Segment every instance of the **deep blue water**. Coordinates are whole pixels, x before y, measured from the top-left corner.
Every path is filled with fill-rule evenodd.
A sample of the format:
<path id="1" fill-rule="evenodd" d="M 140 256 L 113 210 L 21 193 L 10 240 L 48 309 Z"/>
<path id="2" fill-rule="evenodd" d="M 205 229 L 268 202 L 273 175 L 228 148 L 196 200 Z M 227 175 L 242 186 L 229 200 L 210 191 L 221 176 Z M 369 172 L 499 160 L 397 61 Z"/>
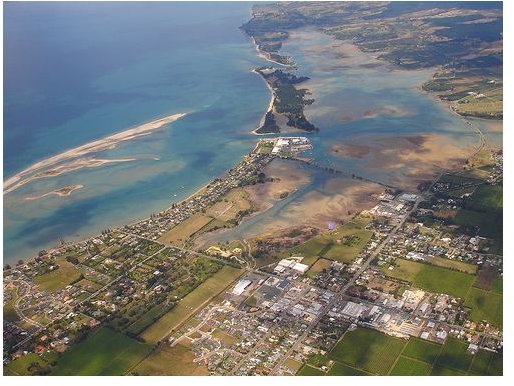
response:
<path id="1" fill-rule="evenodd" d="M 270 94 L 262 81 L 251 69 L 265 64 L 257 55 L 253 45 L 238 28 L 250 15 L 251 3 L 4 3 L 4 179 L 37 161 L 85 143 L 168 114 L 187 111 L 187 116 L 167 127 L 99 154 L 100 158 L 137 158 L 135 161 L 82 170 L 32 182 L 4 196 L 4 260 L 10 262 L 31 256 L 41 249 L 55 245 L 61 237 L 68 241 L 92 235 L 102 229 L 134 221 L 183 198 L 236 164 L 255 144 L 257 138 L 249 133 L 257 126 L 268 105 Z M 392 71 L 360 53 L 338 58 L 332 39 L 320 33 L 293 33 L 283 50 L 293 55 L 299 66 L 298 74 L 312 78 L 304 84 L 312 90 L 315 102 L 306 109 L 306 116 L 322 130 L 311 136 L 314 146 L 312 154 L 318 162 L 386 182 L 401 182 L 412 173 L 424 172 L 425 159 L 388 159 L 384 162 L 369 155 L 361 159 L 334 154 L 330 148 L 336 144 L 367 144 L 377 147 L 382 142 L 403 136 L 432 135 L 446 152 L 475 146 L 477 138 L 462 121 L 436 100 L 420 92 L 418 86 L 431 77 L 431 70 L 415 72 Z M 252 235 L 277 220 L 294 222 L 294 209 L 310 198 L 311 193 L 335 194 L 325 186 L 330 176 L 316 172 L 310 183 L 268 211 L 250 219 L 223 237 Z M 32 201 L 24 200 L 29 196 L 36 196 L 70 184 L 85 185 L 68 197 L 51 196 Z M 501 128 L 493 136 L 501 141 Z"/>
<path id="2" fill-rule="evenodd" d="M 105 227 L 117 225 L 143 217 L 185 196 L 232 166 L 250 149 L 255 138 L 248 133 L 256 127 L 269 102 L 269 94 L 262 80 L 250 70 L 264 63 L 256 56 L 254 46 L 238 28 L 250 16 L 250 3 L 5 3 L 4 9 L 4 179 L 35 162 L 71 148 L 162 116 L 178 112 L 190 112 L 185 118 L 149 136 L 125 143 L 113 150 L 101 153 L 100 158 L 136 157 L 137 161 L 85 170 L 36 181 L 4 196 L 4 261 L 27 257 L 41 249 L 55 244 L 60 237 L 69 240 L 85 237 Z M 68 184 L 83 184 L 83 188 L 66 197 L 49 196 L 35 201 L 27 201 L 24 197 L 43 194 Z"/>

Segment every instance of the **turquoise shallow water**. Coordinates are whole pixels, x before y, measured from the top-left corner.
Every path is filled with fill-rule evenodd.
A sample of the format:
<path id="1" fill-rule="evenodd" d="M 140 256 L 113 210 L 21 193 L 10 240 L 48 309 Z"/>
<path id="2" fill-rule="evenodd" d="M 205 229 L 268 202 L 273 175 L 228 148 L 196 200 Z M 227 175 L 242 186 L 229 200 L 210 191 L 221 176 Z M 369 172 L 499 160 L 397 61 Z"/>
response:
<path id="1" fill-rule="evenodd" d="M 198 4 L 155 3 L 149 4 L 5 4 L 4 63 L 4 176 L 8 177 L 37 161 L 82 144 L 168 114 L 188 111 L 186 117 L 150 135 L 127 142 L 112 150 L 100 153 L 99 158 L 136 158 L 135 161 L 82 170 L 34 182 L 4 196 L 4 261 L 9 262 L 32 255 L 41 249 L 54 245 L 61 237 L 67 241 L 85 237 L 105 228 L 127 223 L 169 206 L 171 202 L 183 198 L 231 167 L 253 147 L 257 138 L 249 133 L 258 123 L 269 103 L 269 93 L 261 79 L 250 70 L 264 64 L 251 43 L 238 28 L 249 17 L 251 4 L 234 3 Z M 312 154 L 319 163 L 348 170 L 385 182 L 397 182 L 422 166 L 423 160 L 403 163 L 377 162 L 370 153 L 362 158 L 342 157 L 331 152 L 331 146 L 343 144 L 379 145 L 391 138 L 429 134 L 443 136 L 446 142 L 461 148 L 472 147 L 477 140 L 462 121 L 434 99 L 420 92 L 417 87 L 430 76 L 430 71 L 416 72 L 392 71 L 368 57 L 350 52 L 347 56 L 334 48 L 331 38 L 320 33 L 297 31 L 283 47 L 299 64 L 298 72 L 311 78 L 305 85 L 311 89 L 316 100 L 306 111 L 307 117 L 322 130 L 311 137 L 315 146 Z M 277 219 L 292 221 L 291 211 L 313 192 L 324 192 L 330 176 L 314 172 L 311 182 L 268 211 L 252 218 L 221 238 L 244 237 L 257 233 Z M 51 196 L 32 201 L 26 199 L 71 184 L 85 185 L 68 197 Z"/>
<path id="2" fill-rule="evenodd" d="M 97 154 L 99 158 L 135 157 L 136 161 L 82 170 L 36 181 L 4 196 L 4 260 L 9 262 L 24 258 L 56 243 L 61 237 L 66 241 L 85 237 L 107 227 L 135 220 L 168 206 L 171 201 L 183 198 L 236 163 L 253 145 L 255 137 L 248 133 L 256 127 L 269 102 L 269 94 L 262 80 L 250 70 L 262 64 L 251 43 L 238 28 L 250 15 L 250 4 L 199 4 L 139 3 L 107 4 L 5 4 L 4 71 L 4 178 L 8 177 L 37 161 L 90 141 L 174 112 L 189 112 L 186 117 L 148 136 L 124 143 L 115 149 Z M 24 200 L 28 196 L 37 196 L 69 184 L 83 184 L 83 188 L 66 197 L 50 196 L 32 201 Z"/>

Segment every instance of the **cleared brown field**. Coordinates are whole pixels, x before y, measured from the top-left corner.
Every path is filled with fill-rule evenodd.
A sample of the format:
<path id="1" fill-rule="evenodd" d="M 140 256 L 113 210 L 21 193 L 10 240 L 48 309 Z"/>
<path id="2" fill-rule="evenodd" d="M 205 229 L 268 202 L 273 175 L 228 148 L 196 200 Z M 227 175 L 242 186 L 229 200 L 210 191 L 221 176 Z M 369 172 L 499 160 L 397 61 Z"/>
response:
<path id="1" fill-rule="evenodd" d="M 169 244 L 177 246 L 182 246 L 188 241 L 190 237 L 213 220 L 212 218 L 205 215 L 206 214 L 197 213 L 179 224 L 171 229 L 160 237 L 158 241 Z"/>
<path id="2" fill-rule="evenodd" d="M 153 375 L 157 376 L 162 375 L 194 375 L 199 376 L 204 375 L 208 375 L 208 370 L 204 365 L 195 363 L 192 361 L 196 358 L 194 354 L 188 347 L 178 344 L 173 347 L 166 346 L 158 349 L 146 358 L 133 369 L 131 373 L 136 373 L 140 375 Z"/>

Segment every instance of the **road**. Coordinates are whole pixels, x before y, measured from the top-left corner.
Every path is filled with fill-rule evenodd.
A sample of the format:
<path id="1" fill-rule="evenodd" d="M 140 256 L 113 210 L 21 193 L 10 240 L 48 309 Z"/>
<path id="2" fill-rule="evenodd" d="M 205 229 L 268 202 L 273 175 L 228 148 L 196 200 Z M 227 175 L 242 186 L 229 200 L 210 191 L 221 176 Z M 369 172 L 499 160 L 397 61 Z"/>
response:
<path id="1" fill-rule="evenodd" d="M 415 202 L 412 209 L 407 212 L 401 219 L 399 223 L 370 255 L 362 265 L 351 278 L 346 285 L 342 287 L 338 294 L 331 299 L 326 306 L 307 328 L 304 332 L 296 341 L 288 351 L 276 365 L 270 373 L 270 375 L 275 375 L 283 364 L 294 352 L 307 337 L 325 314 L 337 303 L 341 301 L 344 294 L 355 282 L 382 250 L 402 226 L 407 219 L 417 208 L 420 202 L 425 199 L 420 195 Z"/>

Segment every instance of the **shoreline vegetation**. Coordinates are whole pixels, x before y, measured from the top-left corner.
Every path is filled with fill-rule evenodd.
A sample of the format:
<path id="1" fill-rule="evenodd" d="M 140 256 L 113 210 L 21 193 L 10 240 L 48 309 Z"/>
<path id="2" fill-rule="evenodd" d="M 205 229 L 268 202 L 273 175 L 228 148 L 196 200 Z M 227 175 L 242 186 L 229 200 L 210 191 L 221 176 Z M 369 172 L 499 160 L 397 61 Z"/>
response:
<path id="1" fill-rule="evenodd" d="M 269 67 L 262 67 L 252 70 L 263 78 L 272 95 L 267 112 L 261 120 L 260 127 L 253 131 L 254 134 L 261 134 L 280 133 L 285 127 L 310 132 L 320 130 L 306 119 L 304 112 L 304 107 L 313 103 L 314 99 L 306 99 L 310 92 L 306 89 L 300 89 L 295 86 L 309 79 L 308 77 L 303 76 L 299 77 L 293 74 Z"/>
<path id="2" fill-rule="evenodd" d="M 317 127 L 307 120 L 303 111 L 305 106 L 313 103 L 314 99 L 305 99 L 311 93 L 306 89 L 299 89 L 294 86 L 309 79 L 308 77 L 295 75 L 289 71 L 297 69 L 294 60 L 291 56 L 278 54 L 282 39 L 287 39 L 288 33 L 278 33 L 265 41 L 258 39 L 242 26 L 241 29 L 251 38 L 259 57 L 283 68 L 278 69 L 271 67 L 262 67 L 251 70 L 262 77 L 271 94 L 271 98 L 266 112 L 259 123 L 259 127 L 250 133 L 257 135 L 261 135 L 300 130 L 308 132 L 320 131 Z"/>
<path id="3" fill-rule="evenodd" d="M 108 159 L 99 159 L 88 155 L 116 148 L 121 143 L 143 136 L 151 134 L 152 132 L 185 116 L 187 113 L 176 113 L 140 125 L 82 145 L 35 163 L 27 168 L 8 178 L 4 182 L 4 195 L 15 190 L 31 181 L 43 178 L 56 176 L 67 172 L 85 168 L 97 167 L 111 163 L 135 161 L 135 158 Z"/>
<path id="4" fill-rule="evenodd" d="M 241 27 L 253 40 L 259 55 L 283 66 L 293 66 L 293 59 L 286 55 L 279 54 L 282 45 L 289 37 L 289 31 L 304 27 L 314 27 L 337 40 L 350 42 L 362 51 L 375 54 L 377 59 L 385 61 L 401 69 L 414 70 L 433 68 L 437 69 L 432 78 L 421 86 L 424 91 L 430 92 L 450 105 L 451 109 L 461 116 L 497 120 L 503 119 L 503 96 L 502 23 L 501 10 L 493 6 L 483 9 L 471 6 L 456 10 L 451 4 L 441 5 L 435 14 L 429 4 L 398 7 L 393 4 L 361 4 L 327 3 L 321 8 L 314 3 L 255 4 L 252 10 L 252 18 Z"/>

